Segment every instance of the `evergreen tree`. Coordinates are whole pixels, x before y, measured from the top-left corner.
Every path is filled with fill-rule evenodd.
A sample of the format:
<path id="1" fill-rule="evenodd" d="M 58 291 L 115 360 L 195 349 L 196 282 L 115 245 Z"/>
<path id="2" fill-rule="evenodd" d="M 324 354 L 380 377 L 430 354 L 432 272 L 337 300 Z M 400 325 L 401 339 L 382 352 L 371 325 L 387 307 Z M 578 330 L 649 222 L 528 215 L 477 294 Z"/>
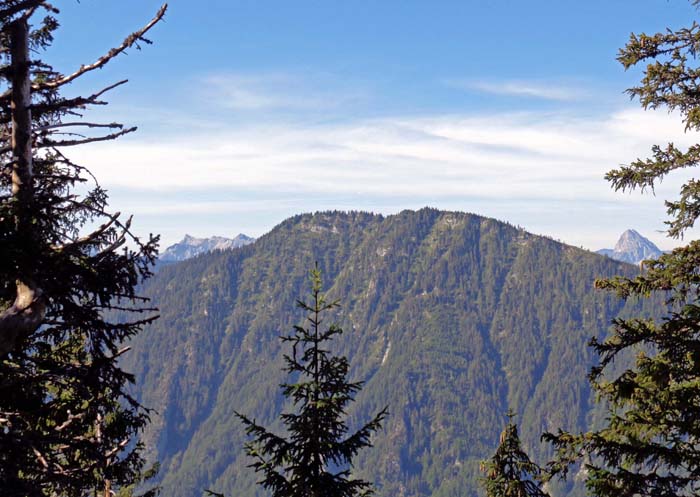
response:
<path id="1" fill-rule="evenodd" d="M 603 497 L 655 496 L 662 497 L 698 495 L 700 490 L 700 281 L 700 241 L 694 240 L 656 260 L 644 262 L 642 274 L 635 278 L 615 278 L 596 282 L 597 287 L 613 291 L 623 298 L 647 297 L 658 292 L 666 298 L 667 312 L 663 319 L 614 319 L 612 334 L 604 341 L 592 340 L 591 344 L 601 359 L 589 374 L 592 387 L 609 410 L 605 426 L 599 430 L 577 435 L 563 432 L 543 436 L 557 448 L 557 457 L 551 464 L 551 472 L 565 477 L 571 464 L 583 462 L 587 488 L 591 494 Z M 680 113 L 687 130 L 700 131 L 700 75 L 696 55 L 700 40 L 700 26 L 695 23 L 690 27 L 650 35 L 634 33 L 617 58 L 626 69 L 641 63 L 647 63 L 640 85 L 627 91 L 647 109 L 663 107 Z M 616 190 L 651 189 L 673 171 L 698 166 L 700 159 L 700 144 L 682 150 L 671 143 L 664 147 L 653 146 L 651 158 L 640 159 L 608 173 L 607 178 Z M 678 239 L 694 224 L 700 214 L 700 182 L 692 178 L 682 186 L 678 200 L 666 201 L 668 236 Z M 626 361 L 633 353 L 637 356 L 620 375 L 609 370 L 614 360 Z"/>
<path id="2" fill-rule="evenodd" d="M 539 480 L 541 470 L 539 466 L 532 461 L 522 448 L 517 426 L 513 421 L 514 414 L 511 410 L 508 414 L 508 422 L 500 437 L 499 444 L 494 455 L 488 460 L 482 462 L 481 469 L 485 476 L 479 480 L 488 497 L 547 497 L 546 493 L 541 490 Z"/>
<path id="3" fill-rule="evenodd" d="M 142 241 L 131 232 L 131 221 L 108 211 L 106 192 L 95 182 L 91 188 L 90 171 L 73 163 L 64 153 L 66 147 L 115 138 L 135 130 L 116 123 L 104 124 L 81 120 L 86 107 L 105 104 L 102 96 L 125 80 L 87 96 L 66 97 L 60 93 L 72 81 L 104 65 L 126 49 L 148 41 L 143 35 L 165 15 L 165 5 L 151 22 L 94 62 L 65 76 L 37 57 L 52 43 L 59 10 L 42 0 L 4 0 L 0 5 L 0 491 L 3 497 L 82 496 L 98 492 L 105 497 L 139 479 L 144 464 L 137 436 L 148 420 L 148 413 L 127 391 L 133 377 L 121 369 L 118 359 L 129 349 L 122 344 L 157 316 L 136 291 L 136 285 L 148 277 L 157 252 L 157 237 Z M 115 311 L 123 312 L 122 318 L 115 318 Z"/>
<path id="4" fill-rule="evenodd" d="M 339 305 L 337 301 L 327 301 L 321 290 L 321 273 L 317 267 L 311 271 L 312 304 L 297 300 L 298 306 L 308 313 L 308 326 L 295 326 L 293 334 L 281 337 L 292 346 L 292 355 L 285 355 L 286 369 L 291 379 L 297 379 L 296 383 L 282 384 L 283 395 L 291 399 L 298 408 L 297 412 L 281 414 L 281 419 L 288 432 L 286 437 L 276 435 L 247 417 L 239 414 L 246 427 L 246 432 L 255 439 L 246 445 L 247 454 L 256 460 L 250 465 L 264 476 L 259 484 L 272 492 L 273 497 L 347 497 L 370 494 L 372 490 L 369 482 L 351 477 L 352 460 L 360 449 L 371 446 L 370 437 L 379 428 L 387 413 L 386 407 L 370 421 L 352 434 L 343 418 L 347 405 L 362 386 L 362 382 L 348 382 L 347 377 L 349 363 L 345 357 L 332 355 L 325 344 L 343 331 L 335 323 L 322 330 L 322 316 Z"/>

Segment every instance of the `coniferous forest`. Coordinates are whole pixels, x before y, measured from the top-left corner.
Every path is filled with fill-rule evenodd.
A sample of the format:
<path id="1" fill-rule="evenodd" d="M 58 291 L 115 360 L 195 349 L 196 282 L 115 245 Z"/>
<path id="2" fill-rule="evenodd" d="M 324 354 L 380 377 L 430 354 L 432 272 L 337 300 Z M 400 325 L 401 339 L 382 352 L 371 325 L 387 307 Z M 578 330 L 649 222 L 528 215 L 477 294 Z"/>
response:
<path id="1" fill-rule="evenodd" d="M 616 193 L 655 193 L 664 179 L 683 169 L 672 198 L 663 199 L 665 231 L 674 248 L 634 266 L 488 216 L 443 208 L 397 209 L 392 213 L 320 209 L 286 218 L 248 244 L 158 264 L 159 236 L 140 232 L 132 216 L 114 209 L 98 175 L 71 157 L 71 149 L 128 140 L 137 127 L 89 115 L 128 81 L 122 78 L 86 91 L 83 80 L 127 54 L 150 49 L 170 10 L 164 4 L 140 27 L 90 61 L 77 61 L 72 72 L 53 66 L 51 49 L 60 42 L 61 6 L 40 0 L 3 0 L 0 9 L 0 497 L 230 497 L 467 497 L 688 497 L 700 494 L 700 243 L 692 237 L 700 209 L 700 184 L 691 176 L 700 159 L 700 145 L 680 146 L 659 135 L 648 154 L 609 168 L 604 180 Z M 691 18 L 684 27 L 631 35 L 616 57 L 625 70 L 640 70 L 639 82 L 625 91 L 645 111 L 665 110 L 692 136 L 700 130 L 700 76 L 696 59 L 700 28 Z M 238 89 L 229 95 L 249 112 L 277 102 Z M 495 91 L 543 98 L 542 90 L 524 84 Z M 694 14 L 700 2 L 689 1 Z"/>
<path id="2" fill-rule="evenodd" d="M 544 430 L 583 430 L 596 415 L 586 375 L 596 356 L 586 344 L 589 337 L 605 338 L 612 318 L 655 313 L 659 308 L 646 301 L 626 302 L 593 288 L 595 277 L 637 274 L 634 267 L 547 239 L 498 221 L 469 214 L 424 209 L 386 217 L 363 213 L 328 212 L 302 215 L 287 220 L 246 248 L 202 256 L 160 270 L 144 288 L 160 311 L 160 319 L 134 340 L 132 351 L 124 366 L 145 380 L 138 389 L 141 400 L 161 413 L 147 430 L 148 445 L 154 447 L 166 475 L 163 487 L 172 495 L 189 495 L 204 485 L 221 492 L 254 495 L 256 475 L 245 467 L 245 434 L 236 410 L 280 430 L 274 422 L 280 411 L 289 408 L 277 385 L 286 381 L 283 357 L 291 349 L 278 339 L 303 320 L 304 314 L 294 308 L 295 300 L 308 294 L 308 272 L 317 260 L 329 298 L 341 300 L 331 320 L 340 323 L 345 332 L 334 340 L 333 350 L 349 358 L 351 379 L 366 381 L 349 410 L 351 420 L 364 421 L 387 405 L 390 412 L 374 439 L 374 447 L 359 453 L 356 466 L 363 478 L 377 483 L 377 495 L 459 495 L 476 492 L 480 461 L 496 446 L 509 406 L 518 412 L 522 440 L 538 461 L 548 453 L 538 439 Z"/>

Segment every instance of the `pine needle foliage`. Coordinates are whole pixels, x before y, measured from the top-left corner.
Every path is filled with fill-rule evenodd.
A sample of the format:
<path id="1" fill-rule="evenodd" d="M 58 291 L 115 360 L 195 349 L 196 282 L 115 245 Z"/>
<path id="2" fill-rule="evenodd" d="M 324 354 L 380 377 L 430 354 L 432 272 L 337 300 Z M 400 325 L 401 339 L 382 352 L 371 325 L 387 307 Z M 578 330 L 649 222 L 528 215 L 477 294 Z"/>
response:
<path id="1" fill-rule="evenodd" d="M 334 355 L 328 349 L 328 342 L 343 332 L 335 323 L 323 329 L 323 316 L 339 305 L 338 301 L 328 301 L 322 292 L 321 273 L 317 265 L 311 272 L 311 304 L 298 300 L 297 306 L 307 313 L 307 326 L 296 325 L 292 334 L 281 337 L 282 341 L 291 345 L 292 353 L 285 356 L 285 370 L 291 378 L 299 381 L 281 384 L 282 392 L 297 407 L 296 412 L 282 413 L 281 419 L 288 433 L 286 437 L 277 435 L 243 415 L 238 414 L 253 440 L 246 445 L 246 453 L 255 460 L 250 466 L 264 476 L 259 483 L 275 497 L 349 497 L 372 494 L 372 486 L 366 480 L 351 478 L 352 460 L 362 448 L 371 446 L 371 435 L 378 430 L 387 414 L 387 408 L 383 409 L 370 421 L 353 433 L 349 433 L 349 427 L 344 420 L 347 406 L 362 387 L 363 382 L 348 382 L 347 377 L 349 366 L 347 357 Z"/>
<path id="2" fill-rule="evenodd" d="M 479 480 L 488 497 L 549 497 L 540 487 L 539 478 L 541 474 L 541 469 L 536 463 L 532 462 L 522 447 L 518 432 L 517 424 L 513 422 L 514 412 L 508 411 L 508 423 L 500 435 L 499 444 L 493 456 L 489 459 L 481 463 L 481 471 L 486 475 Z"/>
<path id="3" fill-rule="evenodd" d="M 616 278 L 597 281 L 596 286 L 613 292 L 625 299 L 661 294 L 667 301 L 667 313 L 663 319 L 614 319 L 612 333 L 605 341 L 590 340 L 600 359 L 589 375 L 593 389 L 609 409 L 606 425 L 599 430 L 577 435 L 561 431 L 544 435 L 558 452 L 549 469 L 564 478 L 572 464 L 582 464 L 588 492 L 599 497 L 670 497 L 698 495 L 700 486 L 700 241 L 694 240 L 653 261 L 645 261 L 643 274 L 635 278 Z M 650 35 L 632 34 L 628 43 L 620 52 L 618 59 L 626 69 L 642 63 L 647 63 L 640 85 L 627 91 L 647 109 L 664 108 L 679 112 L 688 131 L 700 131 L 700 69 L 697 62 L 697 51 L 700 46 L 700 26 L 695 22 L 689 27 Z M 671 172 L 700 165 L 700 144 L 682 150 L 671 143 L 665 146 L 654 146 L 651 156 L 610 171 L 606 177 L 617 191 L 652 189 Z M 700 182 L 691 178 L 682 186 L 678 200 L 666 201 L 668 236 L 680 239 L 700 216 Z M 613 362 L 634 355 L 633 364 L 620 374 L 610 372 Z"/>
<path id="4" fill-rule="evenodd" d="M 82 64 L 73 72 L 65 75 L 42 58 L 53 42 L 60 12 L 48 2 L 40 0 L 7 0 L 0 3 L 0 494 L 4 497 L 82 497 L 95 494 L 110 495 L 132 485 L 143 474 L 144 460 L 139 436 L 149 419 L 149 413 L 129 392 L 134 376 L 123 370 L 119 361 L 130 348 L 123 345 L 158 317 L 155 309 L 138 293 L 137 286 L 150 276 L 157 253 L 158 237 L 141 238 L 132 233 L 131 220 L 109 210 L 106 193 L 87 169 L 71 161 L 65 148 L 98 141 L 111 140 L 136 130 L 117 123 L 86 122 L 83 114 L 94 105 L 105 105 L 104 94 L 126 81 L 108 86 L 88 96 L 63 94 L 75 80 L 104 65 L 130 47 L 150 42 L 142 36 L 165 15 L 165 5 L 149 24 L 92 64 Z"/>

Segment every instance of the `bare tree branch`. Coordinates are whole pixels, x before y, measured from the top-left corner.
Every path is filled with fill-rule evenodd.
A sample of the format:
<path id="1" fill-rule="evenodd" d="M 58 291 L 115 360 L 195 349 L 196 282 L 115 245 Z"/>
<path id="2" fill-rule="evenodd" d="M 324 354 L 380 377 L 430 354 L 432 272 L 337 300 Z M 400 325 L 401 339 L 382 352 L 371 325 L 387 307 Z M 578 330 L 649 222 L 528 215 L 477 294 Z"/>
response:
<path id="1" fill-rule="evenodd" d="M 115 214 L 111 215 L 109 219 L 95 230 L 89 234 L 61 247 L 55 247 L 56 252 L 64 252 L 79 247 L 92 241 L 99 237 L 113 225 L 121 214 L 120 212 L 116 212 Z"/>
<path id="2" fill-rule="evenodd" d="M 122 129 L 124 125 L 120 123 L 100 123 L 78 122 L 73 122 L 71 123 L 61 123 L 48 125 L 34 128 L 34 131 L 39 132 L 44 132 L 50 130 L 59 128 L 72 127 L 104 128 L 118 129 Z"/>
<path id="3" fill-rule="evenodd" d="M 26 0 L 5 8 L 0 9 L 0 18 L 3 22 L 11 19 L 15 15 L 25 10 L 34 9 L 39 6 L 45 3 L 44 0 Z"/>
<path id="4" fill-rule="evenodd" d="M 118 132 L 106 135 L 76 140 L 62 140 L 62 141 L 46 140 L 41 142 L 36 146 L 41 148 L 54 147 L 63 147 L 80 145 L 88 143 L 112 140 L 137 130 L 137 127 L 130 127 L 132 128 L 125 129 Z"/>
<path id="5" fill-rule="evenodd" d="M 41 452 L 34 447 L 32 447 L 33 452 L 44 468 L 48 469 L 49 465 L 46 460 L 41 453 Z"/>
<path id="6" fill-rule="evenodd" d="M 140 41 L 146 43 L 152 43 L 143 36 L 155 25 L 162 20 L 167 10 L 167 4 L 163 4 L 158 11 L 153 19 L 141 29 L 131 34 L 118 46 L 112 49 L 93 63 L 88 65 L 83 65 L 76 71 L 70 75 L 51 80 L 33 84 L 31 90 L 38 91 L 55 89 L 71 82 L 86 73 L 103 67 L 111 60 Z M 24 7 L 17 7 L 5 10 L 16 13 L 22 10 L 44 4 L 44 2 L 37 0 L 29 0 L 23 3 Z M 0 101 L 7 100 L 11 97 L 10 91 L 7 91 L 0 96 Z M 1 9 L 0 11 L 0 19 L 4 18 Z"/>
<path id="7" fill-rule="evenodd" d="M 49 103 L 41 103 L 32 105 L 31 108 L 38 116 L 52 112 L 57 112 L 66 109 L 77 108 L 84 107 L 88 105 L 107 105 L 107 102 L 99 100 L 97 99 L 110 90 L 129 82 L 125 79 L 108 86 L 93 94 L 87 97 L 77 97 L 69 99 L 65 99 Z M 79 114 L 75 114 L 81 117 Z"/>
<path id="8" fill-rule="evenodd" d="M 102 67 L 119 54 L 139 41 L 150 43 L 152 42 L 142 37 L 147 32 L 164 17 L 167 9 L 167 4 L 163 4 L 160 8 L 154 18 L 144 27 L 128 36 L 119 46 L 112 49 L 106 54 L 92 64 L 82 66 L 76 71 L 70 75 L 57 79 L 37 84 L 33 86 L 33 90 L 55 89 L 72 81 L 86 73 Z"/>

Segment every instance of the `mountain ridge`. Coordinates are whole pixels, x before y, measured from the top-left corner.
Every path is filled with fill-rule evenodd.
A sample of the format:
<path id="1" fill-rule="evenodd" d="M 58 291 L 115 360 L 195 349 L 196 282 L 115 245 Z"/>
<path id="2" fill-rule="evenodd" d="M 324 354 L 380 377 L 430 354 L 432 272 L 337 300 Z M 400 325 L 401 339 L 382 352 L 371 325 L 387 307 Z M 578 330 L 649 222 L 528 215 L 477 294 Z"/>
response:
<path id="1" fill-rule="evenodd" d="M 226 250 L 234 248 L 238 248 L 253 243 L 256 239 L 241 233 L 233 238 L 228 238 L 220 236 L 214 236 L 203 238 L 199 238 L 186 234 L 181 241 L 171 245 L 162 252 L 159 257 L 159 262 L 166 263 L 180 262 L 198 255 L 216 250 Z"/>
<path id="2" fill-rule="evenodd" d="M 359 456 L 356 472 L 378 485 L 378 496 L 435 497 L 475 495 L 479 463 L 495 447 L 504 414 L 510 406 L 519 412 L 524 443 L 535 456 L 544 454 L 538 438 L 544 429 L 584 430 L 591 415 L 591 395 L 585 378 L 593 356 L 586 343 L 591 336 L 604 337 L 610 320 L 625 310 L 625 304 L 606 294 L 592 291 L 595 277 L 636 274 L 635 268 L 489 218 L 426 208 L 387 216 L 358 212 L 325 212 L 293 216 L 250 245 L 234 251 L 215 252 L 163 268 L 144 289 L 161 311 L 162 319 L 136 339 L 126 363 L 139 379 L 139 399 L 159 412 L 145 439 L 153 455 L 163 461 L 163 490 L 174 497 L 190 496 L 205 486 L 241 496 L 261 495 L 241 449 L 245 438 L 233 410 L 272 424 L 281 410 L 289 408 L 280 397 L 278 385 L 284 380 L 282 352 L 278 337 L 302 320 L 293 303 L 308 293 L 307 274 L 315 261 L 321 266 L 329 297 L 341 299 L 342 307 L 336 317 L 346 332 L 334 345 L 351 359 L 351 378 L 367 381 L 350 412 L 351 423 L 388 404 L 392 414 L 372 448 Z"/>

